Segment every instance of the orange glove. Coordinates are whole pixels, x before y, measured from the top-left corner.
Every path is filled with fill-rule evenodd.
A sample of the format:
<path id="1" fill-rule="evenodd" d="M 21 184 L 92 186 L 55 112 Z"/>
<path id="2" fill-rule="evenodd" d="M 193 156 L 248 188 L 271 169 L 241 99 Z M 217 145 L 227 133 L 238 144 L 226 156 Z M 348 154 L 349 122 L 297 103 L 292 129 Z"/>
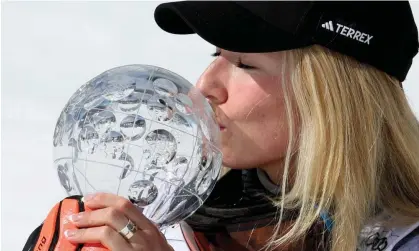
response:
<path id="1" fill-rule="evenodd" d="M 82 196 L 70 196 L 57 203 L 52 209 L 42 224 L 33 231 L 29 237 L 22 251 L 108 251 L 108 249 L 104 247 L 100 243 L 96 244 L 79 244 L 81 245 L 70 243 L 64 236 L 64 231 L 77 228 L 67 218 L 69 215 L 80 212 L 87 211 L 91 211 L 91 209 L 87 208 L 81 200 Z"/>

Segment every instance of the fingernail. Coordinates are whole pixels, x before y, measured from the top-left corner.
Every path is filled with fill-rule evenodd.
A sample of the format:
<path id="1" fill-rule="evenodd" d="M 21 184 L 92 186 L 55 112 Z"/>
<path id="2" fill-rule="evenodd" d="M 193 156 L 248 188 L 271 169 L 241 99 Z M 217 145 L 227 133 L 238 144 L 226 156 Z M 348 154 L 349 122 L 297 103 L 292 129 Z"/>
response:
<path id="1" fill-rule="evenodd" d="M 83 197 L 83 201 L 86 202 L 92 200 L 95 196 L 97 194 L 92 193 L 94 194 L 87 194 L 87 195 Z"/>
<path id="2" fill-rule="evenodd" d="M 80 213 L 76 214 L 74 214 L 69 216 L 70 221 L 75 222 L 79 221 L 82 217 L 83 216 L 83 212 Z"/>
<path id="3" fill-rule="evenodd" d="M 74 236 L 76 234 L 77 230 L 73 230 L 69 229 L 69 230 L 64 231 L 64 235 L 68 238 Z"/>

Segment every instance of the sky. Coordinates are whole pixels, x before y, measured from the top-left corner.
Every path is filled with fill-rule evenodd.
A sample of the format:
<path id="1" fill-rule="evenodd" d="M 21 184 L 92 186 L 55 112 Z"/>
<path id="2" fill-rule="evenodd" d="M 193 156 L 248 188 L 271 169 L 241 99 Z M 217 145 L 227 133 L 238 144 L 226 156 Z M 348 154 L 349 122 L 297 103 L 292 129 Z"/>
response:
<path id="1" fill-rule="evenodd" d="M 31 231 L 41 223 L 53 205 L 65 196 L 52 165 L 52 137 L 58 116 L 70 97 L 80 86 L 104 71 L 118 66 L 130 64 L 145 64 L 163 67 L 179 74 L 194 84 L 211 61 L 214 48 L 196 35 L 180 36 L 171 35 L 161 30 L 154 22 L 153 13 L 159 2 L 72 2 L 5 2 L 2 7 L 2 75 L 1 98 L 2 154 L 1 163 L 2 237 L 1 250 L 14 251 L 21 250 Z M 415 112 L 419 115 L 419 57 L 417 57 L 403 86 Z M 419 2 L 413 2 L 412 7 L 415 17 L 419 23 Z M 179 246 L 176 251 L 187 250 Z"/>

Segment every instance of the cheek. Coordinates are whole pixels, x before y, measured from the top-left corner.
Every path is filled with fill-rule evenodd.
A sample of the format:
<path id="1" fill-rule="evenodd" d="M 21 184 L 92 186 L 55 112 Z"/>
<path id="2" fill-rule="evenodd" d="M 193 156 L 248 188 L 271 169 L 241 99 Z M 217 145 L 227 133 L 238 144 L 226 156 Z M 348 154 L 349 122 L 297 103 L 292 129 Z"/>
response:
<path id="1" fill-rule="evenodd" d="M 245 124 L 242 126 L 246 127 L 253 136 L 253 138 L 256 147 L 269 154 L 282 155 L 281 152 L 285 151 L 287 146 L 289 137 L 288 132 L 287 118 L 285 108 L 282 104 L 273 103 L 275 104 L 269 104 L 269 106 L 260 106 L 258 110 L 251 119 Z"/>
<path id="2" fill-rule="evenodd" d="M 269 98 L 264 103 L 254 107 L 252 111 L 240 112 L 235 114 L 240 114 L 247 119 L 235 120 L 234 124 L 224 142 L 226 149 L 226 156 L 230 157 L 230 161 L 236 166 L 254 166 L 281 159 L 285 156 L 288 145 L 288 141 L 289 137 L 288 132 L 287 118 L 285 108 L 281 103 L 273 98 Z"/>
<path id="3" fill-rule="evenodd" d="M 281 159 L 285 156 L 288 145 L 289 135 L 285 102 L 280 83 L 272 82 L 272 78 L 266 78 L 265 80 L 255 78 L 256 82 L 240 82 L 229 89 L 229 97 L 228 102 L 223 105 L 223 111 L 229 120 L 227 131 L 223 135 L 223 152 L 227 166 L 241 168 L 250 167 Z"/>
<path id="4" fill-rule="evenodd" d="M 223 105 L 225 109 L 223 109 L 226 114 L 231 120 L 238 121 L 247 120 L 256 113 L 258 114 L 265 113 L 268 109 L 268 114 L 273 110 L 278 110 L 281 105 L 277 102 L 283 102 L 282 99 L 283 95 L 280 84 L 277 78 L 270 76 L 254 76 L 250 77 L 249 75 L 237 74 L 236 78 L 231 78 L 227 86 L 229 97 L 227 102 Z"/>
<path id="5" fill-rule="evenodd" d="M 269 94 L 257 88 L 247 88 L 243 87 L 242 89 L 238 88 L 229 92 L 234 94 L 229 97 L 228 103 L 225 104 L 225 112 L 228 117 L 232 120 L 238 122 L 242 122 L 250 119 L 255 116 L 261 116 L 261 108 L 267 106 L 267 104 L 272 102 L 272 94 Z"/>

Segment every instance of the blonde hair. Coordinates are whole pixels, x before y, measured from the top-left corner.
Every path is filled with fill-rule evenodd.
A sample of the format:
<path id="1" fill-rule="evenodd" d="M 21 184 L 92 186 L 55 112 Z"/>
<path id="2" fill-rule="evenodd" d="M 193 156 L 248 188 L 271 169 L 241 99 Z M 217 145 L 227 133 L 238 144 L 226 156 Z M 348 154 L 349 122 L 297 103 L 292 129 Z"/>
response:
<path id="1" fill-rule="evenodd" d="M 418 122 L 408 103 L 399 81 L 376 69 L 362 64 L 351 58 L 318 46 L 284 52 L 286 56 L 286 72 L 290 72 L 290 83 L 283 81 L 288 115 L 290 139 L 282 183 L 282 196 L 275 202 L 282 214 L 282 209 L 299 208 L 301 213 L 286 234 L 280 232 L 280 222 L 276 227 L 276 232 L 267 245 L 268 250 L 302 239 L 317 220 L 323 210 L 329 212 L 334 222 L 330 245 L 331 250 L 355 250 L 361 228 L 366 221 L 377 213 L 377 209 L 385 209 L 397 214 L 415 217 L 419 217 L 419 127 Z M 295 158 L 293 183 L 288 190 L 285 186 L 288 180 L 290 158 Z M 291 115 L 296 112 L 297 120 Z M 295 155 L 290 149 L 296 149 Z"/>

